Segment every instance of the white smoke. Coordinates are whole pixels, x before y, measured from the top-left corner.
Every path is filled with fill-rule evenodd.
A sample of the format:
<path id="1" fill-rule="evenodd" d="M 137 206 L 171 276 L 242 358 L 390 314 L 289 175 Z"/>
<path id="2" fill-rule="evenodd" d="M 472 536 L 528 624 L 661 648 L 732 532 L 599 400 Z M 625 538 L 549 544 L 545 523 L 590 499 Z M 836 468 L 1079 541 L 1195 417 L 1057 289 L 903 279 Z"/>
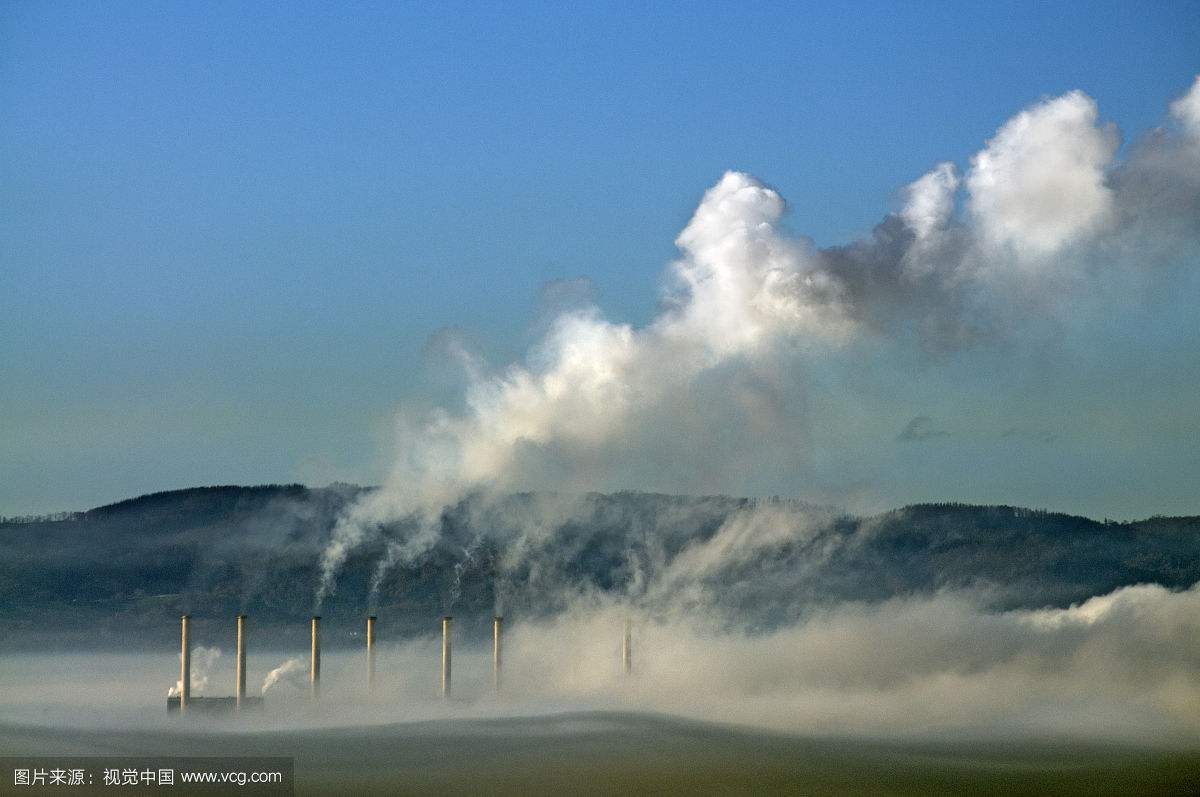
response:
<path id="1" fill-rule="evenodd" d="M 287 683 L 302 689 L 305 682 L 306 663 L 298 658 L 289 658 L 280 665 L 270 671 L 265 678 L 260 691 L 264 694 L 275 685 L 281 683 Z"/>
<path id="2" fill-rule="evenodd" d="M 940 259 L 951 243 L 948 230 L 955 208 L 955 199 L 960 183 L 956 167 L 952 163 L 944 162 L 908 186 L 906 190 L 906 203 L 900 215 L 914 237 L 913 246 L 903 255 L 902 268 L 905 277 L 911 280 L 927 277 L 938 270 Z"/>
<path id="3" fill-rule="evenodd" d="M 1190 89 L 1185 95 L 1171 104 L 1171 113 L 1184 127 L 1188 134 L 1200 143 L 1200 76 L 1197 76 Z"/>
<path id="4" fill-rule="evenodd" d="M 1199 729 L 1200 684 L 1193 665 L 1200 654 L 1200 587 L 1176 594 L 1154 584 L 1121 589 L 1066 609 L 999 612 L 982 609 L 976 594 L 954 593 L 869 604 L 843 603 L 816 614 L 808 621 L 763 634 L 719 628 L 702 611 L 638 614 L 634 624 L 632 680 L 621 673 L 618 654 L 625 607 L 618 604 L 586 605 L 542 622 L 514 624 L 508 632 L 506 688 L 512 700 L 546 695 L 592 701 L 617 700 L 625 707 L 806 733 L 920 736 L 957 734 L 1104 737 L 1146 744 L 1191 739 Z"/>
<path id="5" fill-rule="evenodd" d="M 191 652 L 190 675 L 190 689 L 192 693 L 200 693 L 207 689 L 210 674 L 221 655 L 221 650 L 215 647 L 195 646 Z M 168 689 L 168 697 L 173 697 L 179 695 L 182 689 L 182 680 L 177 680 L 173 686 Z"/>
<path id="6" fill-rule="evenodd" d="M 373 608 L 377 601 L 384 579 L 394 566 L 404 558 L 404 546 L 393 541 L 389 541 L 385 549 L 385 553 L 376 564 L 369 587 L 368 598 L 369 605 Z"/>
<path id="7" fill-rule="evenodd" d="M 994 612 L 978 593 L 954 592 L 870 604 L 846 602 L 820 610 L 805 620 L 766 632 L 720 625 L 701 608 L 633 612 L 632 678 L 621 670 L 621 637 L 629 605 L 585 595 L 569 610 L 543 620 L 517 619 L 505 625 L 504 697 L 498 702 L 492 690 L 490 653 L 485 640 L 464 639 L 455 652 L 455 701 L 437 698 L 438 639 L 432 634 L 380 650 L 378 698 L 366 700 L 361 651 L 330 651 L 326 685 L 337 698 L 322 702 L 320 711 L 290 711 L 284 700 L 270 711 L 249 714 L 233 733 L 270 730 L 275 741 L 318 725 L 346 728 L 434 719 L 508 716 L 586 710 L 647 711 L 825 737 L 848 734 L 868 737 L 1112 740 L 1144 747 L 1159 744 L 1191 750 L 1200 731 L 1200 586 L 1176 593 L 1152 584 L 1122 588 L 1063 609 Z M 12 738 L 42 724 L 114 730 L 126 724 L 173 733 L 160 707 L 145 689 L 175 658 L 89 652 L 80 654 L 6 655 L 0 663 L 6 689 L 0 691 L 0 729 Z M 286 682 L 303 689 L 304 661 L 293 658 L 276 669 L 267 690 Z M 400 745 L 420 731 L 409 724 L 394 733 Z M 103 734 L 89 734 L 82 744 L 97 745 Z M 62 678 L 46 679 L 60 666 Z"/>
<path id="8" fill-rule="evenodd" d="M 707 192 L 676 242 L 682 257 L 669 267 L 661 312 L 643 328 L 609 321 L 590 303 L 559 314 L 525 361 L 491 373 L 472 359 L 463 411 L 438 410 L 425 417 L 401 415 L 395 464 L 383 487 L 362 498 L 339 523 L 322 558 L 317 603 L 334 590 L 336 574 L 351 550 L 398 520 L 405 524 L 403 538 L 393 541 L 375 572 L 375 590 L 392 565 L 419 557 L 438 541 L 441 511 L 471 493 L 540 487 L 581 490 L 666 484 L 689 491 L 726 490 L 757 468 L 794 468 L 809 455 L 804 404 L 806 361 L 836 356 L 871 336 L 918 336 L 933 348 L 968 345 L 1026 313 L 1035 318 L 1073 291 L 1098 290 L 1099 282 L 1080 278 L 1089 269 L 1136 273 L 1153 265 L 1161 253 L 1144 241 L 1166 227 L 1195 234 L 1189 208 L 1200 207 L 1200 163 L 1189 140 L 1155 139 L 1124 165 L 1114 161 L 1120 134 L 1100 120 L 1098 104 L 1080 91 L 1037 103 L 1005 122 L 973 159 L 964 179 L 966 213 L 955 212 L 961 185 L 955 165 L 945 162 L 909 186 L 902 213 L 883 222 L 872 239 L 821 251 L 782 229 L 785 202 L 778 193 L 747 173 L 728 172 Z M 1188 137 L 1200 136 L 1199 82 L 1171 108 Z M 1166 179 L 1176 188 L 1171 203 L 1157 202 L 1152 183 Z"/>
<path id="9" fill-rule="evenodd" d="M 1067 245 L 1097 231 L 1112 220 L 1114 197 L 1104 178 L 1119 144 L 1115 126 L 1097 127 L 1098 107 L 1093 100 L 1081 92 L 1075 91 L 1025 110 L 1005 124 L 974 159 L 966 181 L 970 202 L 983 242 L 993 246 L 1012 246 L 1023 258 L 1038 258 L 1055 253 Z"/>
<path id="10" fill-rule="evenodd" d="M 436 540 L 435 522 L 441 509 L 473 490 L 511 487 L 520 476 L 521 458 L 548 447 L 568 449 L 574 458 L 609 445 L 651 408 L 661 407 L 686 391 L 697 376 L 738 358 L 759 357 L 783 338 L 802 334 L 835 339 L 847 333 L 850 324 L 836 305 L 836 285 L 815 267 L 804 246 L 782 235 L 777 226 L 786 207 L 780 195 L 748 175 L 730 172 L 709 192 L 677 242 L 686 256 L 672 266 L 672 287 L 663 313 L 644 330 L 606 321 L 594 306 L 560 315 L 526 365 L 514 365 L 495 376 L 471 383 L 463 415 L 436 412 L 424 425 L 402 422 L 401 457 L 383 490 L 365 497 L 338 526 L 323 556 L 318 602 L 333 588 L 333 576 L 351 550 L 379 523 L 411 518 L 419 531 L 389 558 L 418 555 Z"/>
<path id="11" fill-rule="evenodd" d="M 955 165 L 945 161 L 910 185 L 906 190 L 907 200 L 901 215 L 919 242 L 927 241 L 946 226 L 954 211 L 954 197 L 960 183 Z"/>
<path id="12" fill-rule="evenodd" d="M 652 576 L 643 575 L 648 581 L 641 603 L 658 611 L 701 611 L 713 617 L 712 608 L 718 603 L 712 590 L 722 588 L 706 582 L 724 570 L 752 561 L 765 551 L 785 545 L 805 543 L 830 522 L 832 515 L 827 511 L 798 511 L 795 506 L 767 504 L 732 513 L 711 537 L 693 542 L 681 551 L 665 566 L 657 568 Z M 805 566 L 814 567 L 820 563 L 813 554 L 805 558 Z"/>

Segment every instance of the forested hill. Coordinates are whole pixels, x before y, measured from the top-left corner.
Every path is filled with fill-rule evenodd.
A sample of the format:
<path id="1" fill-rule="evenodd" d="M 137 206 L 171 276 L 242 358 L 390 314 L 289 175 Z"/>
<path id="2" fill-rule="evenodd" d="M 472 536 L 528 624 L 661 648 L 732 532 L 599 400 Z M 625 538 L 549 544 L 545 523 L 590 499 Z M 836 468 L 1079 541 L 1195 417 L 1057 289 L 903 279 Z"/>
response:
<path id="1" fill-rule="evenodd" d="M 687 584 L 714 602 L 714 611 L 727 623 L 760 630 L 793 621 L 816 607 L 847 600 L 870 602 L 949 589 L 974 589 L 997 609 L 1063 606 L 1130 584 L 1151 582 L 1182 589 L 1200 580 L 1200 517 L 1179 517 L 1117 523 L 1012 507 L 942 504 L 910 506 L 869 517 L 854 517 L 795 501 L 625 493 L 572 496 L 516 494 L 497 499 L 471 498 L 443 512 L 437 544 L 411 561 L 401 561 L 387 572 L 375 599 L 368 589 L 388 541 L 402 539 L 413 531 L 402 524 L 370 529 L 338 574 L 337 590 L 322 608 L 330 644 L 347 643 L 369 608 L 380 615 L 380 632 L 393 637 L 430 632 L 438 615 L 453 610 L 468 635 L 482 629 L 499 602 L 514 618 L 554 612 L 580 592 L 620 593 L 653 608 Z M 207 487 L 153 494 L 82 512 L 0 523 L 0 644 L 5 650 L 47 645 L 116 646 L 163 643 L 174 636 L 180 613 L 194 614 L 198 636 L 224 633 L 237 612 L 250 613 L 263 639 L 289 644 L 303 640 L 306 617 L 313 611 L 320 557 L 337 519 L 365 490 L 348 484 L 321 488 L 270 485 Z M 680 570 L 692 560 L 706 562 L 702 569 Z M 695 557 L 703 545 L 721 556 Z"/>

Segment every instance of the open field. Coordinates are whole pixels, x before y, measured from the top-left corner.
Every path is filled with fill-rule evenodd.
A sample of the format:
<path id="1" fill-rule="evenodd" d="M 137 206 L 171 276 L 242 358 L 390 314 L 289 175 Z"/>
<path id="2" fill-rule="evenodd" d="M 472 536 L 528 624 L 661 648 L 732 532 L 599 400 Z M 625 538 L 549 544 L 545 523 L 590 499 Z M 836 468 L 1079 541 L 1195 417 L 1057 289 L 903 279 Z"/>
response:
<path id="1" fill-rule="evenodd" d="M 578 794 L 687 792 L 691 793 L 930 794 L 992 793 L 1099 794 L 1191 794 L 1200 786 L 1200 751 L 1168 751 L 1078 743 L 989 742 L 925 743 L 806 738 L 643 714 L 592 712 L 509 719 L 443 720 L 345 728 L 260 731 L 164 729 L 144 730 L 73 729 L 0 725 L 0 750 L 15 755 L 295 755 L 297 793 L 570 793 Z"/>

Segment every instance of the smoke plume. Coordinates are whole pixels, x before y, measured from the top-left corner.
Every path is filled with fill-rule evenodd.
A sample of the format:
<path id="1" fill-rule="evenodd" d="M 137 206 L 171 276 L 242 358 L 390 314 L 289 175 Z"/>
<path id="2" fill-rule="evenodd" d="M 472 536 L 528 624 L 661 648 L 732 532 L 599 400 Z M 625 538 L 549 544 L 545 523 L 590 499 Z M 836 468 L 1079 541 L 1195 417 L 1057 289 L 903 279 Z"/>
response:
<path id="1" fill-rule="evenodd" d="M 364 496 L 340 521 L 322 557 L 317 604 L 333 591 L 338 570 L 353 549 L 389 528 L 400 529 L 376 571 L 375 590 L 393 565 L 420 557 L 437 543 L 442 511 L 468 495 L 531 488 L 577 491 L 629 487 L 715 493 L 739 488 L 748 472 L 802 468 L 810 454 L 805 377 L 814 363 L 861 356 L 871 347 L 915 341 L 924 351 L 943 352 L 981 346 L 1083 304 L 1108 301 L 1107 286 L 1165 269 L 1200 241 L 1200 79 L 1170 108 L 1171 122 L 1133 147 L 1127 160 L 1117 161 L 1118 130 L 1102 120 L 1097 102 L 1078 90 L 1037 102 L 1002 124 L 961 175 L 953 163 L 941 163 L 906 187 L 904 208 L 884 219 L 867 239 L 823 250 L 783 228 L 786 205 L 779 193 L 749 174 L 731 170 L 706 192 L 676 243 L 681 255 L 667 270 L 660 313 L 641 328 L 609 320 L 584 296 L 555 317 L 525 360 L 494 371 L 471 359 L 462 410 L 399 417 L 396 462 L 383 487 Z"/>
<path id="2" fill-rule="evenodd" d="M 190 690 L 194 693 L 201 693 L 207 689 L 209 681 L 209 676 L 221 655 L 221 649 L 213 647 L 194 646 L 191 653 L 190 678 Z M 173 697 L 179 695 L 182 689 L 182 680 L 177 680 L 173 686 L 168 689 L 168 697 Z"/>
<path id="3" fill-rule="evenodd" d="M 278 683 L 288 683 L 298 687 L 303 687 L 306 668 L 305 662 L 298 658 L 289 658 L 280 665 L 269 671 L 261 687 L 261 693 L 265 694 L 270 689 Z"/>

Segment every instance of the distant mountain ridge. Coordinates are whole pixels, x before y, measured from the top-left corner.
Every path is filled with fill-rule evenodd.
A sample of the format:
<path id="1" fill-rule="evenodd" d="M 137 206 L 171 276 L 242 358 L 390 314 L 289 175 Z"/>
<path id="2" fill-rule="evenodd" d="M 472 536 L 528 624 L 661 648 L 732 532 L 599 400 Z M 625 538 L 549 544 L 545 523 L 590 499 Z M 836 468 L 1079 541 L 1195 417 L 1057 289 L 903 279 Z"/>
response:
<path id="1" fill-rule="evenodd" d="M 474 496 L 443 512 L 439 539 L 429 551 L 387 571 L 374 598 L 369 588 L 388 541 L 407 534 L 403 523 L 372 530 L 339 571 L 336 591 L 323 607 L 329 644 L 349 643 L 369 608 L 380 615 L 380 633 L 391 637 L 432 632 L 435 617 L 452 609 L 467 635 L 485 633 L 487 619 L 499 603 L 514 617 L 553 613 L 572 595 L 632 592 L 634 601 L 670 600 L 682 565 L 689 564 L 686 579 L 715 601 L 715 610 L 727 623 L 759 631 L 794 621 L 815 608 L 847 600 L 872 602 L 951 589 L 979 590 L 995 608 L 1063 606 L 1134 583 L 1157 583 L 1176 590 L 1200 581 L 1200 517 L 1155 517 L 1125 524 L 1018 507 L 923 503 L 861 518 L 791 500 L 677 496 L 623 492 L 574 496 L 520 493 L 489 500 Z M 289 644 L 302 640 L 319 575 L 319 559 L 339 515 L 369 488 L 341 484 L 319 489 L 293 485 L 203 487 L 157 493 L 40 521 L 0 522 L 0 647 L 160 644 L 174 635 L 179 613 L 194 614 L 198 635 L 224 632 L 234 613 L 249 612 L 265 641 Z M 760 533 L 739 528 L 738 545 L 714 559 L 697 552 L 724 550 L 719 534 L 733 524 L 777 524 Z M 661 590 L 646 594 L 643 581 Z"/>

